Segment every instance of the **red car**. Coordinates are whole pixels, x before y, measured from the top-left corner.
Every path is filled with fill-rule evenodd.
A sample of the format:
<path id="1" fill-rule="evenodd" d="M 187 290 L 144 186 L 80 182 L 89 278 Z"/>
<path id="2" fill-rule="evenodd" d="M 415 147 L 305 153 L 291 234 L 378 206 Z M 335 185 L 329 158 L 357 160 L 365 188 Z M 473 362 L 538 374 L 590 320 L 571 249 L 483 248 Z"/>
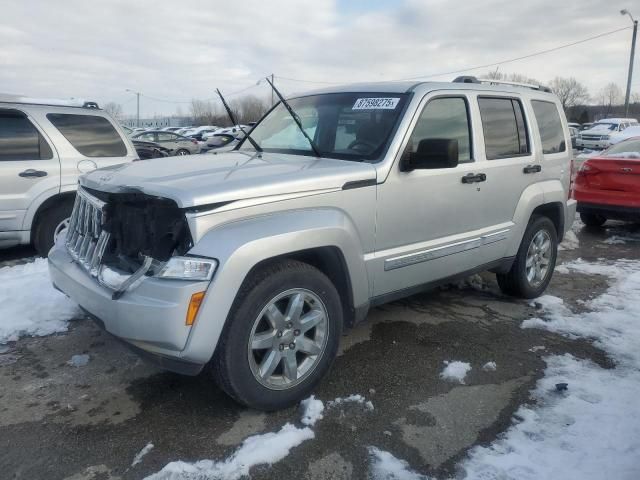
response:
<path id="1" fill-rule="evenodd" d="M 583 223 L 589 226 L 601 226 L 609 219 L 614 219 L 638 222 L 640 218 L 640 137 L 634 137 L 621 142 L 602 152 L 597 156 L 587 159 L 580 168 L 576 175 L 572 188 L 572 197 L 577 200 L 577 210 Z"/>

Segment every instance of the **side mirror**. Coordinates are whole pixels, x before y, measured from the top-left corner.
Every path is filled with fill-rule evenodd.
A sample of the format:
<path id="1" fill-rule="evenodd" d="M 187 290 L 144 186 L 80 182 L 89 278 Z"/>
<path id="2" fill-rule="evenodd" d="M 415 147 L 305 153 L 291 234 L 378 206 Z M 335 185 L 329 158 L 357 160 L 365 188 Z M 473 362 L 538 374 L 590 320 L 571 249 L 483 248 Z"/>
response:
<path id="1" fill-rule="evenodd" d="M 410 171 L 416 169 L 426 169 L 455 168 L 459 162 L 458 141 L 455 139 L 430 138 L 419 141 L 417 152 L 406 152 L 403 156 L 401 162 L 401 171 Z"/>

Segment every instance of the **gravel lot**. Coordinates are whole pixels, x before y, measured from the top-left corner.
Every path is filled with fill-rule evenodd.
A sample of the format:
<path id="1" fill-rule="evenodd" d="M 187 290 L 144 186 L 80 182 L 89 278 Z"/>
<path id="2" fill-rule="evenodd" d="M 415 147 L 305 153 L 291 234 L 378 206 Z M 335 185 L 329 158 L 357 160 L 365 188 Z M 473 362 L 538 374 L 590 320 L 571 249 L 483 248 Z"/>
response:
<path id="1" fill-rule="evenodd" d="M 579 358 L 587 358 L 608 369 L 612 366 L 605 354 L 584 340 L 572 340 L 544 330 L 519 328 L 522 321 L 537 314 L 535 305 L 502 296 L 492 275 L 486 274 L 373 310 L 364 323 L 344 335 L 340 356 L 315 395 L 325 402 L 358 393 L 373 403 L 373 411 L 357 403 L 344 403 L 324 410 L 324 418 L 314 428 L 315 438 L 295 447 L 287 457 L 271 466 L 258 466 L 251 470 L 252 478 L 368 478 L 369 456 L 366 446 L 373 445 L 409 462 L 413 470 L 440 477 L 456 473 L 456 464 L 474 444 L 488 444 L 510 425 L 517 406 L 529 402 L 529 392 L 543 373 L 545 354 L 567 352 Z M 163 372 L 143 362 L 88 320 L 77 318 L 67 333 L 37 338 L 26 338 L 0 347 L 0 465 L 3 479 L 137 479 L 156 472 L 174 460 L 225 459 L 250 435 L 278 431 L 287 421 L 300 426 L 300 412 L 295 408 L 269 415 L 241 408 L 221 393 L 205 374 L 194 378 Z M 560 252 L 559 264 L 580 257 L 586 260 L 627 258 L 640 260 L 640 226 L 611 223 L 606 230 L 590 230 L 577 223 L 574 227 L 581 247 Z M 556 273 L 547 293 L 560 297 L 576 312 L 582 308 L 582 301 L 602 293 L 608 286 L 606 277 Z M 472 368 L 462 385 L 439 378 L 445 361 L 467 361 Z M 25 262 L 33 252 L 25 249 L 0 251 L 0 267 Z M 68 365 L 70 357 L 77 354 L 89 354 L 89 362 L 83 366 Z M 155 447 L 133 467 L 134 456 L 150 441 Z M 495 361 L 496 371 L 482 369 L 483 364 Z M 612 237 L 629 239 L 625 243 L 610 241 Z"/>

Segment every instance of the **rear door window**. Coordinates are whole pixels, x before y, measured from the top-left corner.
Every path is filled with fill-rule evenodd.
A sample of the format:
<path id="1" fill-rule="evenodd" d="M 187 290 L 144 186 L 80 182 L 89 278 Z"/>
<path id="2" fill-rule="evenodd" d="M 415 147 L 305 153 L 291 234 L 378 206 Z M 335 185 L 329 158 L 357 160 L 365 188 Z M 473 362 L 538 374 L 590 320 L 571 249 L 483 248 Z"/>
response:
<path id="1" fill-rule="evenodd" d="M 33 160 L 41 160 L 53 158 L 53 153 L 51 147 L 23 112 L 15 110 L 0 110 L 0 161 Z"/>
<path id="2" fill-rule="evenodd" d="M 556 105 L 551 102 L 533 100 L 531 103 L 533 108 L 541 139 L 544 154 L 551 154 L 566 151 L 566 147 L 563 129 L 559 113 Z"/>
<path id="3" fill-rule="evenodd" d="M 486 156 L 489 160 L 521 156 L 530 154 L 530 149 L 522 103 L 517 99 L 497 97 L 479 97 L 478 101 L 484 134 Z"/>
<path id="4" fill-rule="evenodd" d="M 118 157 L 127 155 L 127 149 L 122 139 L 111 123 L 104 117 L 93 115 L 67 114 L 58 114 L 51 113 L 46 115 L 50 121 L 72 145 L 78 152 L 87 157 Z"/>

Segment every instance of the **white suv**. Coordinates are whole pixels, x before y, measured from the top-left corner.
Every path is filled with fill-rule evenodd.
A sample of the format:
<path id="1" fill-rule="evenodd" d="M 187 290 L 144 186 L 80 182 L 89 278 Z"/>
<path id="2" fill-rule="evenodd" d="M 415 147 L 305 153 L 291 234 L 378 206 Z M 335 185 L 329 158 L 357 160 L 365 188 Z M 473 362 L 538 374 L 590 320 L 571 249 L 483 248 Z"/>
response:
<path id="1" fill-rule="evenodd" d="M 631 126 L 638 126 L 638 119 L 630 118 L 609 118 L 600 120 L 578 134 L 576 141 L 576 147 L 579 149 L 586 148 L 599 150 L 600 149 L 608 148 L 612 143 L 611 141 L 612 137 L 622 132 L 627 128 Z"/>
<path id="2" fill-rule="evenodd" d="M 40 100 L 11 95 L 0 94 L 0 198 L 0 248 L 33 243 L 39 254 L 45 256 L 53 244 L 55 233 L 63 226 L 70 215 L 80 174 L 99 168 L 130 161 L 137 157 L 136 150 L 121 127 L 93 102 L 76 103 L 64 101 Z"/>

